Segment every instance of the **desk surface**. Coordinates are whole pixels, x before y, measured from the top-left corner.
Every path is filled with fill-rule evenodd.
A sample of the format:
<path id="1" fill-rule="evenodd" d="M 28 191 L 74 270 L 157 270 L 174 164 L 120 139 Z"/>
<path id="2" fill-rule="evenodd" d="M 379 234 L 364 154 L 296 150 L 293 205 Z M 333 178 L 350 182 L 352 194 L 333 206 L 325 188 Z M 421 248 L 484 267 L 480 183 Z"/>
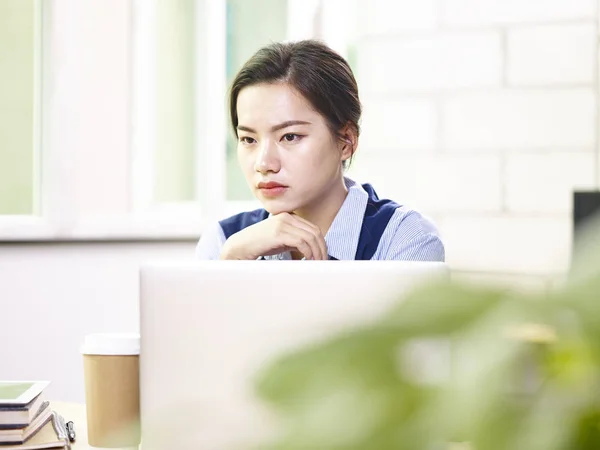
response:
<path id="1" fill-rule="evenodd" d="M 94 449 L 87 444 L 87 423 L 85 405 L 81 404 L 61 402 L 52 401 L 50 402 L 52 409 L 64 417 L 65 421 L 73 421 L 76 434 L 76 442 L 72 446 L 72 450 L 83 450 Z"/>
<path id="2" fill-rule="evenodd" d="M 85 406 L 86 405 L 82 404 L 52 401 L 50 402 L 52 409 L 64 417 L 65 421 L 73 421 L 75 427 L 76 437 L 76 442 L 72 446 L 72 450 L 98 450 L 98 448 L 89 446 L 87 440 L 87 422 Z M 118 449 L 110 449 L 113 450 L 120 450 Z M 125 450 L 131 450 L 129 449 L 122 449 Z"/>
<path id="3" fill-rule="evenodd" d="M 76 441 L 72 446 L 72 450 L 100 450 L 96 447 L 90 447 L 87 442 L 87 425 L 85 405 L 81 404 L 51 401 L 52 408 L 64 417 L 66 421 L 73 421 L 75 426 L 76 435 L 77 437 Z M 471 450 L 469 445 L 465 443 L 451 443 L 448 450 Z M 130 448 L 128 449 L 120 449 L 123 450 L 134 450 Z M 120 450 L 118 449 L 110 449 L 113 450 Z"/>

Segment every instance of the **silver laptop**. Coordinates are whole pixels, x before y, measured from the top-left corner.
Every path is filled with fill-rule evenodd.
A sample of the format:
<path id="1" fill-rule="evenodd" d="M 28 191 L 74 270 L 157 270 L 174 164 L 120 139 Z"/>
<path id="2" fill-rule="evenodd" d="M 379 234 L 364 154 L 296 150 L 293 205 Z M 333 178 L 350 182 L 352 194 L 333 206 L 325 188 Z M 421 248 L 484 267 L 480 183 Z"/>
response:
<path id="1" fill-rule="evenodd" d="M 277 433 L 277 416 L 254 396 L 253 383 L 258 373 L 279 355 L 327 337 L 346 328 L 373 320 L 416 285 L 435 278 L 448 276 L 447 266 L 442 263 L 427 263 L 380 261 L 339 261 L 269 262 L 239 261 L 199 262 L 145 264 L 141 270 L 141 356 L 140 360 L 141 410 L 143 449 L 248 449 Z"/>

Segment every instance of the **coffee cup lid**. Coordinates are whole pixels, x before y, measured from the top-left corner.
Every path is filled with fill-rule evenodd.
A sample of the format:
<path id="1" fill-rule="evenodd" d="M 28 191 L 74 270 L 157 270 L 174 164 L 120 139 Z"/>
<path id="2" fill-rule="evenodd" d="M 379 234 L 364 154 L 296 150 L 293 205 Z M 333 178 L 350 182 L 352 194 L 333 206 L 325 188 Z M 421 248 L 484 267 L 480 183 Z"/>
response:
<path id="1" fill-rule="evenodd" d="M 96 333 L 87 335 L 81 348 L 81 353 L 89 355 L 140 355 L 140 335 L 136 333 Z"/>

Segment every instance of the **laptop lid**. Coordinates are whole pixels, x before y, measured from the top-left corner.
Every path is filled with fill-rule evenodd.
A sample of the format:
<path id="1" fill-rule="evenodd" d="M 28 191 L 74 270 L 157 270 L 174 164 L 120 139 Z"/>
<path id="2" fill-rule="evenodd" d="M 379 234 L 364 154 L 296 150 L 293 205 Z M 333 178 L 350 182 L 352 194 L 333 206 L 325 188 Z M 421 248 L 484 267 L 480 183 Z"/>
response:
<path id="1" fill-rule="evenodd" d="M 276 417 L 254 396 L 253 383 L 257 373 L 282 353 L 317 341 L 342 330 L 374 319 L 415 286 L 426 281 L 449 276 L 446 264 L 387 261 L 305 261 L 301 262 L 200 261 L 188 263 L 161 263 L 144 265 L 141 269 L 141 347 L 140 368 L 143 448 L 189 448 L 214 450 L 250 447 L 276 430 Z"/>

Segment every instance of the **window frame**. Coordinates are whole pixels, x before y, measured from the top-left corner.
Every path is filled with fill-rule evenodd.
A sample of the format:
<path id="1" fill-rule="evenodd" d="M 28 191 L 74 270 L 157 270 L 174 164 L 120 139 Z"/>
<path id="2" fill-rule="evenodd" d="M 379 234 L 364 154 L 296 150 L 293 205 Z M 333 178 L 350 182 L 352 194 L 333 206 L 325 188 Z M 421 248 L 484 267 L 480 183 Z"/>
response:
<path id="1" fill-rule="evenodd" d="M 53 120 L 71 106 L 64 91 L 56 87 L 56 81 L 69 70 L 52 58 L 53 54 L 69 51 L 68 34 L 74 30 L 59 31 L 66 26 L 56 16 L 55 3 L 42 0 L 34 0 L 36 5 L 34 58 L 35 62 L 34 86 L 35 110 L 34 136 L 35 180 L 34 212 L 30 215 L 0 215 L 0 242 L 43 241 L 150 239 L 164 240 L 197 239 L 200 235 L 206 214 L 199 214 L 199 202 L 187 202 L 168 204 L 156 204 L 152 202 L 153 154 L 154 139 L 146 132 L 154 126 L 151 119 L 155 109 L 152 104 L 153 71 L 146 69 L 152 64 L 153 16 L 157 0 L 133 0 L 129 6 L 132 19 L 130 30 L 131 59 L 130 102 L 131 112 L 129 184 L 127 191 L 119 194 L 126 197 L 130 206 L 127 211 L 94 214 L 78 211 L 72 194 L 85 187 L 73 172 L 68 162 L 77 159 L 77 147 L 64 142 L 65 133 L 58 120 Z M 205 10 L 209 11 L 213 20 L 208 34 L 202 27 L 197 38 L 201 38 L 204 46 L 218 45 L 215 19 L 218 15 L 218 2 L 198 1 L 197 16 L 206 20 Z M 206 142 L 214 141 L 218 129 L 223 126 L 216 117 L 208 116 L 208 123 L 201 128 L 214 131 L 204 138 Z M 218 180 L 217 171 L 208 172 L 200 162 L 195 166 L 202 179 L 216 187 Z M 205 162 L 210 164 L 218 162 L 218 156 L 197 150 L 204 142 L 198 144 L 195 153 L 201 153 Z M 196 193 L 205 196 L 210 208 L 219 201 L 209 197 L 200 182 Z M 209 55 L 213 62 L 219 57 L 218 50 L 213 48 Z M 68 0 L 61 3 L 63 9 L 80 0 Z M 213 83 L 218 75 L 213 71 L 205 77 Z M 215 95 L 205 86 L 205 93 Z M 145 131 L 149 139 L 142 139 Z M 207 100 L 203 97 L 201 101 L 203 106 Z"/>
<path id="2" fill-rule="evenodd" d="M 22 227 L 24 233 L 28 234 L 37 227 L 45 226 L 44 221 L 39 217 L 41 212 L 40 183 L 42 170 L 41 151 L 43 145 L 42 100 L 43 91 L 42 68 L 44 63 L 42 45 L 44 37 L 44 0 L 33 0 L 34 9 L 33 14 L 34 31 L 33 64 L 34 69 L 33 80 L 33 97 L 34 101 L 33 116 L 33 126 L 34 132 L 32 149 L 33 157 L 33 175 L 32 179 L 35 184 L 33 191 L 32 208 L 32 214 L 24 215 L 0 214 L 0 238 L 4 235 L 17 234 L 17 230 Z"/>
<path id="3" fill-rule="evenodd" d="M 43 0 L 35 0 L 36 4 L 36 72 L 36 133 L 34 146 L 38 195 L 35 200 L 36 214 L 29 216 L 0 216 L 0 241 L 151 239 L 198 239 L 205 224 L 236 213 L 261 207 L 258 201 L 234 201 L 226 199 L 226 143 L 228 128 L 226 97 L 227 88 L 226 71 L 226 0 L 195 0 L 195 45 L 194 78 L 197 83 L 194 90 L 195 117 L 194 121 L 195 201 L 158 204 L 153 202 L 154 161 L 152 156 L 156 144 L 153 132 L 156 106 L 155 98 L 154 49 L 153 41 L 156 35 L 156 0 L 112 0 L 114 5 L 129 5 L 130 20 L 129 31 L 131 52 L 129 89 L 130 99 L 129 185 L 126 192 L 120 192 L 128 201 L 129 209 L 113 213 L 90 214 L 78 210 L 72 194 L 82 188 L 82 180 L 77 178 L 66 162 L 77 157 L 77 146 L 64 145 L 65 133 L 56 131 L 60 124 L 54 118 L 64 112 L 64 93 L 53 84 L 56 78 L 68 73 L 52 56 L 56 46 L 67 46 L 68 31 L 60 31 L 65 25 L 57 19 L 56 3 Z M 341 4 L 339 0 L 310 0 L 300 0 L 289 10 L 289 39 L 302 39 L 316 34 L 329 42 L 334 26 L 337 32 L 348 27 L 348 23 L 340 19 L 340 7 L 344 18 L 350 18 L 352 1 Z M 315 11 L 321 7 L 320 31 L 305 25 L 313 22 Z M 61 8 L 74 7 L 81 0 L 63 0 Z M 333 42 L 341 52 L 343 43 L 338 39 Z"/>

